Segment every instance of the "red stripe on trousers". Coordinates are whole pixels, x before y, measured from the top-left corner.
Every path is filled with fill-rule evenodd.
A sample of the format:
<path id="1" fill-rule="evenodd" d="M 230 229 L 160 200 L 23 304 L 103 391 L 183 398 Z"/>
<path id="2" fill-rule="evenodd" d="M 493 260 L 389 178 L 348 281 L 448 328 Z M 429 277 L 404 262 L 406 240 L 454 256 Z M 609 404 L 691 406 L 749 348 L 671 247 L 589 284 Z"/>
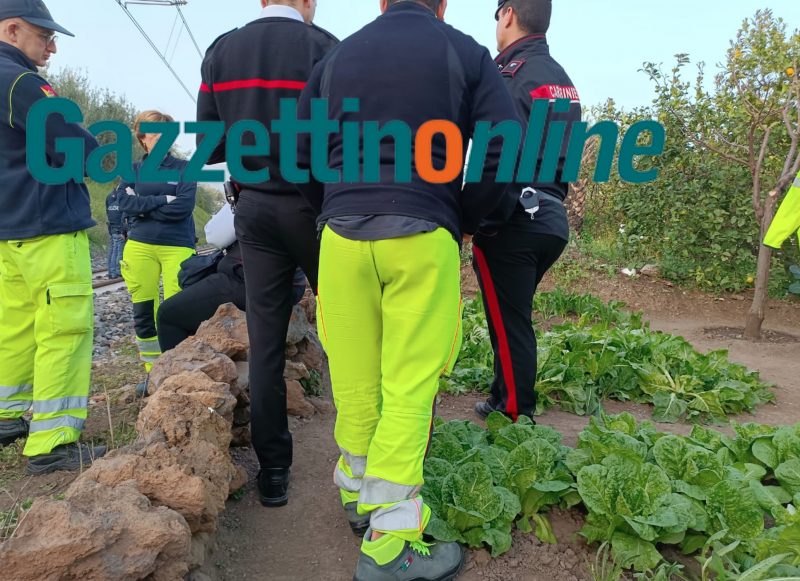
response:
<path id="1" fill-rule="evenodd" d="M 481 249 L 473 245 L 473 252 L 476 259 L 483 284 L 486 300 L 490 313 L 490 324 L 493 324 L 497 338 L 502 371 L 507 390 L 508 398 L 506 411 L 512 416 L 513 422 L 518 420 L 518 410 L 516 388 L 513 372 L 512 361 L 509 345 L 501 313 L 498 299 L 486 258 Z"/>
<path id="2" fill-rule="evenodd" d="M 271 89 L 283 89 L 300 90 L 304 89 L 307 83 L 303 81 L 277 80 L 255 79 L 242 80 L 214 83 L 211 90 L 218 92 L 252 88 Z"/>

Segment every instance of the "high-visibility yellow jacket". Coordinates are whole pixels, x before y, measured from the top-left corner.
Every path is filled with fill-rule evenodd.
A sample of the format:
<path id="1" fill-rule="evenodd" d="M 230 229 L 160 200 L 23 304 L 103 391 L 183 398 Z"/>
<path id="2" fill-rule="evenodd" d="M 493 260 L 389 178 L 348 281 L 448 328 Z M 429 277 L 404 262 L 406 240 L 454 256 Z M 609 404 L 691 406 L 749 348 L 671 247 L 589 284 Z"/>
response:
<path id="1" fill-rule="evenodd" d="M 780 206 L 764 239 L 764 244 L 773 248 L 779 248 L 792 234 L 797 233 L 798 237 L 798 241 L 800 244 L 800 174 L 799 172 L 792 185 Z"/>

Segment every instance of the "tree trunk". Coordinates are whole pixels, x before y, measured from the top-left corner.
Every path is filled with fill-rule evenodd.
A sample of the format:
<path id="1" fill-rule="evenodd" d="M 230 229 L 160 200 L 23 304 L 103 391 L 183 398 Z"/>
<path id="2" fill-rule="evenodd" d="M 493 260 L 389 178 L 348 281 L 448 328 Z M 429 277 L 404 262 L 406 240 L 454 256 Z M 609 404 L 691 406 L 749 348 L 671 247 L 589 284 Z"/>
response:
<path id="1" fill-rule="evenodd" d="M 570 186 L 570 192 L 565 204 L 570 228 L 574 233 L 579 234 L 583 225 L 585 217 L 585 208 L 588 185 L 587 180 L 580 180 Z"/>
<path id="2" fill-rule="evenodd" d="M 768 297 L 768 287 L 772 253 L 772 249 L 760 243 L 758 256 L 756 281 L 754 298 L 747 316 L 744 333 L 745 340 L 757 341 L 761 339 L 761 329 L 765 316 L 765 310 Z M 770 192 L 764 203 L 764 213 L 761 223 L 759 240 L 762 241 L 774 217 L 777 200 L 777 196 Z"/>
<path id="3" fill-rule="evenodd" d="M 588 175 L 584 175 L 571 185 L 568 197 L 565 203 L 570 227 L 573 232 L 580 233 L 584 223 L 587 195 L 591 186 L 592 181 Z M 597 154 L 599 147 L 599 138 L 593 137 L 585 143 L 581 165 L 585 172 L 589 166 L 591 161 Z"/>

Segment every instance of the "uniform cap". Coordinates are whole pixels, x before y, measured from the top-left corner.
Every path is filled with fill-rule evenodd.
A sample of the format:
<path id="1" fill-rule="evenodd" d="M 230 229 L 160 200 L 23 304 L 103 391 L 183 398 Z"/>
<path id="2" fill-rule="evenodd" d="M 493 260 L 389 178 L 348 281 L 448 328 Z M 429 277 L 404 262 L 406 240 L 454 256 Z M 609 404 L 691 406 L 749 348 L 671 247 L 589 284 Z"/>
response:
<path id="1" fill-rule="evenodd" d="M 75 35 L 55 22 L 46 6 L 42 0 L 0 0 L 0 20 L 17 17 L 29 23 L 47 30 L 52 30 L 70 36 Z"/>

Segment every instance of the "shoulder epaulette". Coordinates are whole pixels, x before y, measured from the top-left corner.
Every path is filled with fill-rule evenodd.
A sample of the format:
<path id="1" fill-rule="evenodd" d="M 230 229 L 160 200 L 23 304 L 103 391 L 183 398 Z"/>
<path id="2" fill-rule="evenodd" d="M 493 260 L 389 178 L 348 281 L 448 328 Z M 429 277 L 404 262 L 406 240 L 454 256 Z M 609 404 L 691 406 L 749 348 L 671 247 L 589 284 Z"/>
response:
<path id="1" fill-rule="evenodd" d="M 222 39 L 238 29 L 239 28 L 235 28 L 233 29 L 228 31 L 222 34 L 215 39 L 211 44 L 206 51 L 207 55 Z"/>
<path id="2" fill-rule="evenodd" d="M 320 32 L 329 38 L 339 43 L 339 39 L 327 30 L 320 27 L 315 24 L 312 23 L 311 26 L 314 29 Z"/>

